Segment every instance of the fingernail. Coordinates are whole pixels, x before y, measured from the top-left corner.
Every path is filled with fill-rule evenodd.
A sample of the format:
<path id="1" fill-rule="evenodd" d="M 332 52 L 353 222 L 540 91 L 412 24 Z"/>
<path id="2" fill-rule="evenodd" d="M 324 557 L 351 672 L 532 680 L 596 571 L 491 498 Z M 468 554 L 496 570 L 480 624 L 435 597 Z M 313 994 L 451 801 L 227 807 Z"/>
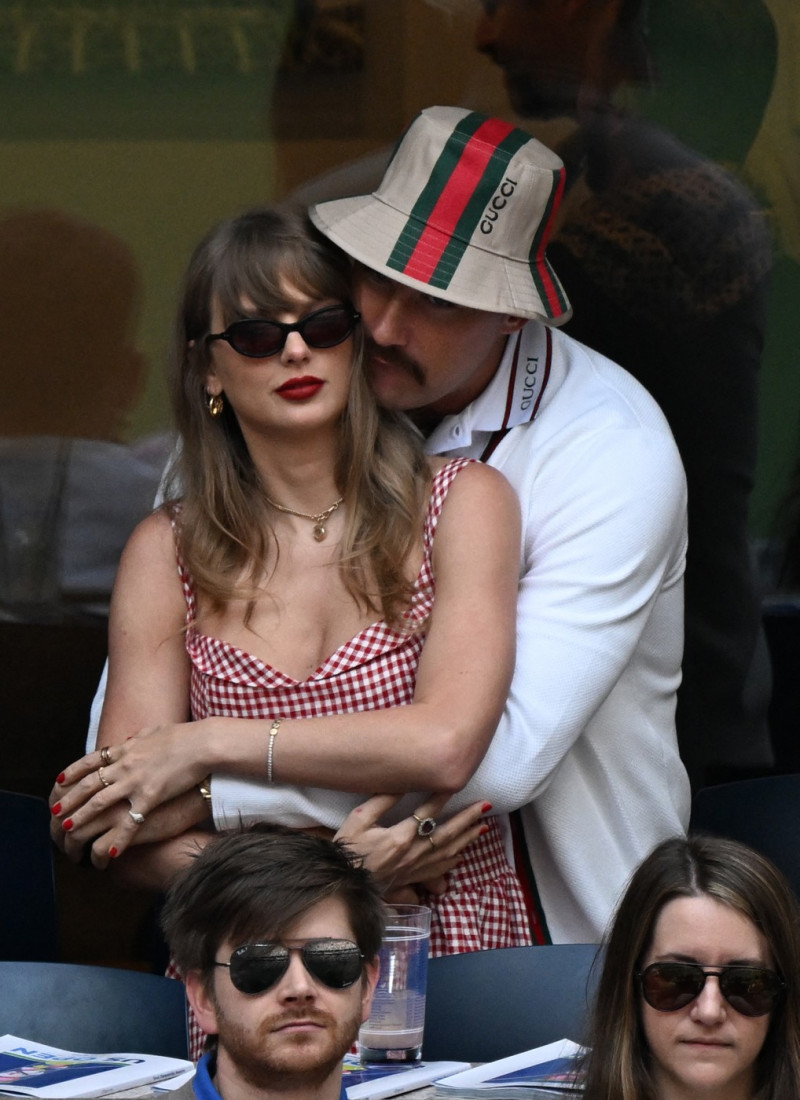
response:
<path id="1" fill-rule="evenodd" d="M 485 824 L 481 826 L 479 832 L 479 836 L 487 834 L 490 830 L 490 826 Z M 66 828 L 66 822 L 65 825 Z"/>
<path id="2" fill-rule="evenodd" d="M 51 812 L 53 815 L 57 815 L 61 812 L 62 806 L 61 802 L 58 802 L 51 807 Z"/>
<path id="3" fill-rule="evenodd" d="M 65 778 L 65 773 L 63 772 L 58 775 L 58 776 L 56 780 L 56 783 L 61 784 L 64 782 Z"/>
<path id="4" fill-rule="evenodd" d="M 116 858 L 119 854 L 116 847 L 111 847 L 108 854 L 110 858 Z"/>
<path id="5" fill-rule="evenodd" d="M 73 827 L 74 823 L 72 819 L 66 819 L 63 823 L 63 829 L 66 831 L 70 831 Z"/>
<path id="6" fill-rule="evenodd" d="M 493 807 L 491 803 L 485 802 L 482 807 L 482 812 L 487 813 L 491 811 Z"/>

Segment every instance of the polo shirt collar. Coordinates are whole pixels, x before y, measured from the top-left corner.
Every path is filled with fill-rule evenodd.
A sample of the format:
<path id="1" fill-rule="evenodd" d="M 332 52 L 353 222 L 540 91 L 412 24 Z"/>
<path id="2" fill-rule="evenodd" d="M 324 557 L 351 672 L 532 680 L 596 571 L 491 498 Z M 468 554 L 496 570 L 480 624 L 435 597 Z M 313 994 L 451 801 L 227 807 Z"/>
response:
<path id="1" fill-rule="evenodd" d="M 212 1076 L 216 1067 L 216 1054 L 212 1051 L 205 1054 L 198 1063 L 193 1081 L 193 1087 L 197 1100 L 221 1100 L 212 1080 Z"/>
<path id="2" fill-rule="evenodd" d="M 506 346 L 496 373 L 484 391 L 460 413 L 445 417 L 428 438 L 426 449 L 432 453 L 440 453 L 470 447 L 474 433 L 492 433 L 509 429 L 533 420 L 540 407 L 548 386 L 552 362 L 552 332 L 544 324 L 530 322 L 507 339 Z"/>

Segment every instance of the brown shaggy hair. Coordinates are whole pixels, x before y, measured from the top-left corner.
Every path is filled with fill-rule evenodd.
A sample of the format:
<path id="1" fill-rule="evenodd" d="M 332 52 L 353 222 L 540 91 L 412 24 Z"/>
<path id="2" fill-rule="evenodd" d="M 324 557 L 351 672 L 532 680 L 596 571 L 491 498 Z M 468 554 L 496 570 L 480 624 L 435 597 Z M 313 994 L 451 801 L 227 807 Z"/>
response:
<path id="1" fill-rule="evenodd" d="M 279 939 L 311 908 L 332 896 L 340 899 L 345 905 L 356 941 L 367 962 L 377 958 L 383 933 L 384 909 L 380 892 L 370 872 L 345 844 L 269 823 L 262 822 L 214 837 L 171 882 L 161 915 L 161 924 L 176 965 L 183 974 L 197 969 L 208 982 L 213 975 L 218 948 L 226 939 L 236 944 Z"/>

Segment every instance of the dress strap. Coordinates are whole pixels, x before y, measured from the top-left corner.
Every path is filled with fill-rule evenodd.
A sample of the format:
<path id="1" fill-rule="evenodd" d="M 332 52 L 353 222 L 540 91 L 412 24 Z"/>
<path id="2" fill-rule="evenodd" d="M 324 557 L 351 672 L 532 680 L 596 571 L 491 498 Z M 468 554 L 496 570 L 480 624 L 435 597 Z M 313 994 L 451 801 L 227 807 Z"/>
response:
<path id="1" fill-rule="evenodd" d="M 187 608 L 185 626 L 192 626 L 196 619 L 197 603 L 196 591 L 193 580 L 186 567 L 180 551 L 177 519 L 180 509 L 179 503 L 169 508 L 169 515 L 174 539 L 176 562 Z"/>
<path id="2" fill-rule="evenodd" d="M 423 527 L 423 552 L 422 561 L 417 578 L 411 607 L 406 611 L 406 616 L 409 621 L 416 624 L 419 629 L 423 629 L 432 609 L 435 592 L 435 581 L 432 564 L 433 544 L 439 518 L 450 487 L 460 471 L 476 461 L 472 459 L 455 458 L 444 465 L 432 478 L 430 498 Z"/>
<path id="3" fill-rule="evenodd" d="M 438 523 L 449 489 L 459 472 L 468 466 L 474 464 L 476 460 L 467 458 L 456 458 L 447 462 L 432 478 L 430 498 L 425 519 L 423 537 L 425 554 L 428 558 L 432 551 L 434 538 Z"/>

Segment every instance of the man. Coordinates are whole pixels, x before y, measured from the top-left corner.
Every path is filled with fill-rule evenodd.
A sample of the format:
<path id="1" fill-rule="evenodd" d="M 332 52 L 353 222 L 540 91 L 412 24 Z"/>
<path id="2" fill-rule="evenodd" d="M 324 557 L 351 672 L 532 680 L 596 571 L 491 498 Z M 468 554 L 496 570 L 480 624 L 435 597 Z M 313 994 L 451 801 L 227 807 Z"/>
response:
<path id="1" fill-rule="evenodd" d="M 480 458 L 501 469 L 519 493 L 523 517 L 516 669 L 506 711 L 485 759 L 453 806 L 486 797 L 500 813 L 523 807 L 508 838 L 527 886 L 535 942 L 594 942 L 599 940 L 629 875 L 657 842 L 686 828 L 689 806 L 688 778 L 678 756 L 674 724 L 675 694 L 680 677 L 686 504 L 683 471 L 668 426 L 655 403 L 629 373 L 552 328 L 569 317 L 569 304 L 544 252 L 565 180 L 561 160 L 522 130 L 462 109 L 436 106 L 418 116 L 399 144 L 376 194 L 322 203 L 310 212 L 319 229 L 358 261 L 356 300 L 369 336 L 367 352 L 373 385 L 381 403 L 410 411 L 427 433 L 429 452 Z M 214 775 L 211 787 L 217 826 L 231 824 L 243 808 L 241 782 Z M 248 797 L 246 812 L 269 818 L 272 788 L 264 787 L 261 809 Z M 313 815 L 313 791 L 304 810 Z"/>
<path id="2" fill-rule="evenodd" d="M 685 655 L 676 718 L 682 758 L 695 785 L 769 769 L 772 759 L 766 720 L 770 681 L 757 586 L 748 539 L 748 505 L 755 475 L 760 361 L 765 336 L 767 275 L 771 264 L 769 234 L 754 201 L 733 178 L 662 130 L 618 109 L 612 99 L 619 88 L 649 81 L 650 59 L 644 25 L 644 0 L 486 0 L 475 28 L 475 45 L 502 69 L 512 107 L 535 124 L 547 119 L 549 135 L 560 118 L 564 136 L 557 146 L 567 166 L 567 197 L 549 255 L 575 308 L 567 332 L 627 368 L 655 398 L 669 422 L 685 467 L 689 491 Z M 728 89 L 738 104 L 741 89 Z"/>
<path id="3" fill-rule="evenodd" d="M 188 999 L 202 1028 L 208 1033 L 207 1049 L 193 1080 L 174 1095 L 180 1100 L 290 1100 L 344 1100 L 341 1060 L 356 1038 L 360 1024 L 368 1017 L 378 974 L 377 958 L 382 934 L 382 900 L 369 874 L 341 845 L 314 836 L 263 824 L 213 839 L 172 884 L 161 916 L 166 939 L 185 981 Z"/>

